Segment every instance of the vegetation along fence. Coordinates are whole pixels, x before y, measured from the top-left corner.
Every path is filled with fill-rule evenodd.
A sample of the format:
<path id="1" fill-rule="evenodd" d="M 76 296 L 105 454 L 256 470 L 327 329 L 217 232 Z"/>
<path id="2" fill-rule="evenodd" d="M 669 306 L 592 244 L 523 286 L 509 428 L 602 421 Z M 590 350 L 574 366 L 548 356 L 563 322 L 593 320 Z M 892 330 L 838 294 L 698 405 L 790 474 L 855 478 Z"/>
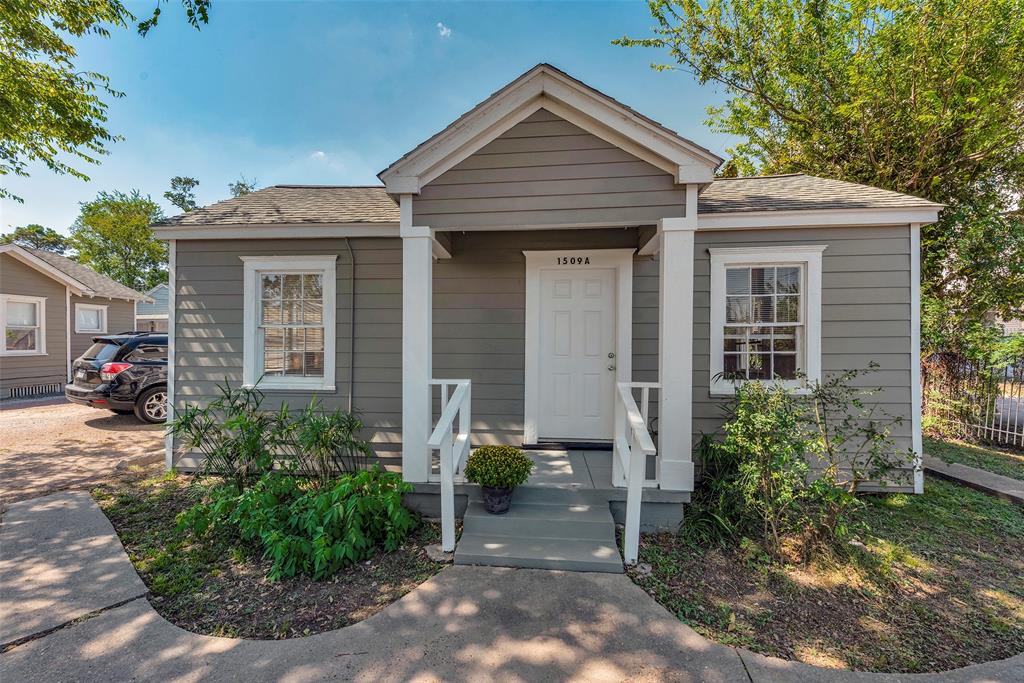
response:
<path id="1" fill-rule="evenodd" d="M 927 432 L 1002 446 L 1024 449 L 1024 363 L 1002 367 L 981 367 L 961 357 L 945 354 L 936 354 L 922 363 L 923 415 L 923 428 Z"/>

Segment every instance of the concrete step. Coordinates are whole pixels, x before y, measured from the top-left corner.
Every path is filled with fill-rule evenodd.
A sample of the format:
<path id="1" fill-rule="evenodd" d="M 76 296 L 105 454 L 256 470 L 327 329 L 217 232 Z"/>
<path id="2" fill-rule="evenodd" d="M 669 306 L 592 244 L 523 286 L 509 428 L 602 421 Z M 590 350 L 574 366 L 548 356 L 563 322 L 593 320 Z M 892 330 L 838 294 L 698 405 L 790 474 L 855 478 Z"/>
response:
<path id="1" fill-rule="evenodd" d="M 607 541 L 564 539 L 510 537 L 487 534 L 466 533 L 465 527 L 456 550 L 454 560 L 456 564 L 468 564 L 592 572 L 623 573 L 623 567 L 619 553 L 614 541 L 614 535 Z"/>
<path id="2" fill-rule="evenodd" d="M 572 504 L 542 504 L 514 501 L 508 512 L 502 515 L 494 515 L 487 512 L 482 502 L 470 501 L 465 514 L 464 523 L 473 533 L 481 535 L 489 534 L 527 538 L 553 538 L 607 541 L 614 538 L 614 523 L 607 503 L 595 505 L 582 503 Z"/>

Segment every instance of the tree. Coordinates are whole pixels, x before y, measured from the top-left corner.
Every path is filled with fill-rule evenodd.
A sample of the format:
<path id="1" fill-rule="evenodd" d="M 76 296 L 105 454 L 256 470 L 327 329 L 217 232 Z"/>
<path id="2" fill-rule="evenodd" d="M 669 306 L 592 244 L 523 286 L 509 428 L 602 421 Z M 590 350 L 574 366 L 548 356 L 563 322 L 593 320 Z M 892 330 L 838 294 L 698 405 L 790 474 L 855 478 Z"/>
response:
<path id="1" fill-rule="evenodd" d="M 130 192 L 101 192 L 95 200 L 81 203 L 81 211 L 72 228 L 71 243 L 78 253 L 78 260 L 96 271 L 137 290 L 144 291 L 167 281 L 167 252 L 165 244 L 155 239 L 150 225 L 163 217 L 160 207 L 148 196 L 143 196 L 137 189 Z"/>
<path id="2" fill-rule="evenodd" d="M 0 244 L 14 244 L 24 247 L 44 250 L 63 255 L 70 249 L 69 239 L 54 230 L 38 224 L 30 224 L 16 228 L 10 233 L 0 235 Z"/>
<path id="3" fill-rule="evenodd" d="M 242 174 L 237 182 L 229 183 L 228 187 L 232 197 L 236 198 L 250 193 L 256 190 L 258 181 L 254 179 L 250 181 L 246 179 Z"/>
<path id="4" fill-rule="evenodd" d="M 199 181 L 190 177 L 174 176 L 170 182 L 170 190 L 162 195 L 170 202 L 186 213 L 196 209 L 197 205 L 195 197 L 195 188 L 199 185 Z"/>
<path id="5" fill-rule="evenodd" d="M 728 98 L 724 106 L 709 108 L 709 126 L 742 139 L 730 152 L 732 165 L 742 174 L 802 172 L 869 184 L 951 205 L 938 222 L 922 230 L 924 296 L 947 307 L 941 316 L 967 324 L 995 311 L 1013 316 L 1024 314 L 1019 282 L 1024 263 L 1022 224 L 1003 215 L 1017 202 L 1024 183 L 1024 0 L 750 0 L 653 0 L 648 4 L 657 23 L 653 38 L 616 40 L 618 45 L 666 48 L 675 63 L 654 68 L 691 71 L 701 83 L 721 84 Z"/>
<path id="6" fill-rule="evenodd" d="M 40 162 L 57 174 L 68 174 L 88 181 L 87 176 L 74 161 L 99 164 L 99 157 L 108 153 L 107 145 L 122 139 L 107 128 L 107 105 L 100 96 L 122 97 L 123 93 L 113 89 L 105 75 L 79 69 L 76 64 L 77 51 L 70 41 L 89 35 L 108 37 L 111 31 L 127 27 L 135 18 L 120 0 L 35 0 L 0 3 L 0 165 L 0 175 L 29 176 L 29 163 Z M 195 27 L 207 23 L 210 0 L 182 0 L 188 22 Z M 143 37 L 156 25 L 162 0 L 158 0 L 153 15 L 136 26 Z M 0 199 L 22 200 L 0 186 Z"/>

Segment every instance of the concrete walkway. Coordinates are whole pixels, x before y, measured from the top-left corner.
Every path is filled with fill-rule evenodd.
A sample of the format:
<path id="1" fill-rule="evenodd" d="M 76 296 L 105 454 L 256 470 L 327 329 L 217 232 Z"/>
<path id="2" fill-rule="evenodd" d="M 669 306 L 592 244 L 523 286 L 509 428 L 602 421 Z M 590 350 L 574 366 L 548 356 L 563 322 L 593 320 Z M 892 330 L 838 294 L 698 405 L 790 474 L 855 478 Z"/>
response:
<path id="1" fill-rule="evenodd" d="M 936 675 L 896 676 L 836 672 L 773 659 L 707 641 L 668 613 L 625 576 L 457 566 L 450 567 L 381 612 L 356 625 L 315 636 L 284 641 L 253 641 L 200 636 L 181 630 L 159 616 L 144 597 L 127 598 L 138 591 L 139 581 L 112 530 L 104 534 L 94 516 L 100 511 L 82 494 L 60 494 L 12 505 L 0 530 L 0 587 L 4 640 L 30 638 L 0 654 L 0 681 L 32 680 L 284 681 L 352 680 L 359 681 L 663 681 L 916 681 L 999 682 L 1024 681 L 1024 656 Z"/>
<path id="2" fill-rule="evenodd" d="M 1001 498 L 1017 505 L 1024 506 L 1024 481 L 996 474 L 980 469 L 956 463 L 947 463 L 937 458 L 924 455 L 924 467 L 926 472 L 935 476 L 962 484 L 993 496 Z"/>

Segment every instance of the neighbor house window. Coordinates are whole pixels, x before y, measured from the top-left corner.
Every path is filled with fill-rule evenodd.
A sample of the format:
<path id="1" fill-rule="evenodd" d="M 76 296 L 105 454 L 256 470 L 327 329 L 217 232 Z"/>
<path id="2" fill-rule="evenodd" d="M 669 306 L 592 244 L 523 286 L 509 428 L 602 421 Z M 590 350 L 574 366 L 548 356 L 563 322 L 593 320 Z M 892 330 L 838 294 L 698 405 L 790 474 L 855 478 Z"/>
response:
<path id="1" fill-rule="evenodd" d="M 29 355 L 45 353 L 45 298 L 0 294 L 0 316 L 4 329 L 4 345 L 1 355 Z"/>
<path id="2" fill-rule="evenodd" d="M 711 338 L 710 387 L 712 394 L 732 393 L 739 382 L 755 380 L 774 383 L 796 390 L 805 389 L 807 380 L 820 379 L 821 255 L 825 247 L 815 245 L 773 248 L 711 249 Z"/>
<path id="3" fill-rule="evenodd" d="M 106 333 L 107 329 L 107 306 L 102 305 L 84 304 L 79 303 L 75 305 L 75 333 Z"/>
<path id="4" fill-rule="evenodd" d="M 335 256 L 299 256 L 293 257 L 242 257 L 245 265 L 245 308 L 244 383 L 267 388 L 325 390 L 334 390 L 335 306 Z"/>

